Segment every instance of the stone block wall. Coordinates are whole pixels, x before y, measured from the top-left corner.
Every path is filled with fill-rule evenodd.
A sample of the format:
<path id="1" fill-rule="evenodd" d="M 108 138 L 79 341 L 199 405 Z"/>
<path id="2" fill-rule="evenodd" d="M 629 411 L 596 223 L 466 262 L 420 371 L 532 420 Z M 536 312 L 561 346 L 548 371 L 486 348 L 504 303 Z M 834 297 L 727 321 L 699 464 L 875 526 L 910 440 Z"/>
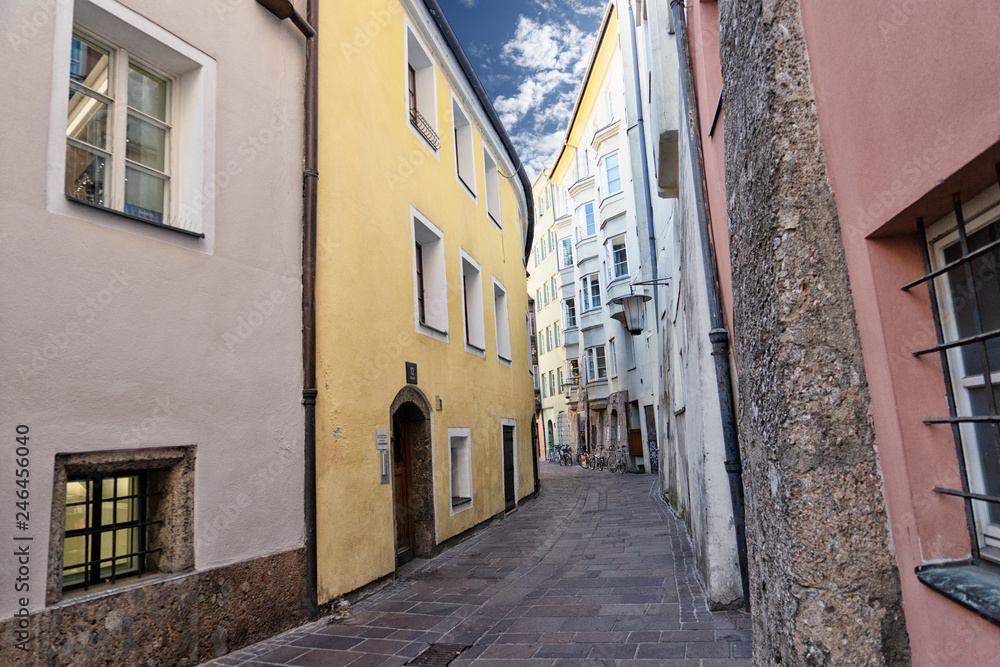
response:
<path id="1" fill-rule="evenodd" d="M 754 663 L 759 665 L 908 664 L 910 660 L 898 576 L 870 414 L 870 402 L 836 206 L 829 183 L 819 132 L 809 65 L 798 0 L 728 0 L 720 4 L 721 55 L 724 84 L 726 172 L 735 308 L 735 347 L 739 370 L 739 419 L 747 503 L 747 525 L 754 627 Z"/>

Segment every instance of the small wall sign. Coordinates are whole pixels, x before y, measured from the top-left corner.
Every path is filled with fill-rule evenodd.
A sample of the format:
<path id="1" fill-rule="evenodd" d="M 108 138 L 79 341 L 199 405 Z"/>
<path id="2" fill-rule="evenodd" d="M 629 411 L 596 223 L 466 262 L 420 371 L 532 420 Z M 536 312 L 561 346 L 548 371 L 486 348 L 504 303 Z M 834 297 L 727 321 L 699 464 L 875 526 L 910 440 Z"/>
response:
<path id="1" fill-rule="evenodd" d="M 412 362 L 405 362 L 406 370 L 406 380 L 408 384 L 417 384 L 417 364 Z"/>
<path id="2" fill-rule="evenodd" d="M 376 430 L 376 450 L 389 450 L 389 435 L 388 431 L 382 430 Z"/>

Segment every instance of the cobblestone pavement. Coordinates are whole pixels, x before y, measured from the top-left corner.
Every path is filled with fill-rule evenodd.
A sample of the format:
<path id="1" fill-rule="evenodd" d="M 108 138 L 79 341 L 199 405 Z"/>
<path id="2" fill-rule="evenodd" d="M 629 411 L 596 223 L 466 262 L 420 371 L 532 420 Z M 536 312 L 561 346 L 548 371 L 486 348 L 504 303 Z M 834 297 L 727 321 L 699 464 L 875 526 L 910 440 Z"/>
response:
<path id="1" fill-rule="evenodd" d="M 539 499 L 474 537 L 434 559 L 411 562 L 402 568 L 397 582 L 353 606 L 348 620 L 323 619 L 209 663 L 212 667 L 233 666 L 290 665 L 326 667 L 406 664 L 433 645 L 453 645 L 463 653 L 449 664 L 455 667 L 480 666 L 661 665 L 665 667 L 749 667 L 751 622 L 744 612 L 709 612 L 684 524 L 673 516 L 659 496 L 654 476 L 613 474 L 539 463 L 543 486 Z M 419 662 L 412 663 L 446 665 L 447 661 Z"/>

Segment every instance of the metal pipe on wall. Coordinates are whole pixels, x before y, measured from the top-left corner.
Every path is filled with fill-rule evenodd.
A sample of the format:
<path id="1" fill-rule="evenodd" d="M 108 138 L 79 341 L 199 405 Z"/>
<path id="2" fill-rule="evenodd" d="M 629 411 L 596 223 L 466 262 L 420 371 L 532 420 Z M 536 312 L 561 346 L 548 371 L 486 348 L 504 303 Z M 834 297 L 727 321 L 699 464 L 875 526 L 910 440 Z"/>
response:
<path id="1" fill-rule="evenodd" d="M 729 334 L 724 325 L 718 267 L 711 229 L 711 217 L 708 205 L 708 192 L 698 105 L 693 78 L 693 72 L 684 6 L 680 0 L 672 0 L 671 6 L 674 22 L 689 135 L 694 186 L 707 288 L 711 328 L 709 335 L 716 368 L 726 461 L 725 466 L 729 479 L 745 608 L 750 606 L 744 494 L 741 458 L 735 412 L 730 357 Z"/>

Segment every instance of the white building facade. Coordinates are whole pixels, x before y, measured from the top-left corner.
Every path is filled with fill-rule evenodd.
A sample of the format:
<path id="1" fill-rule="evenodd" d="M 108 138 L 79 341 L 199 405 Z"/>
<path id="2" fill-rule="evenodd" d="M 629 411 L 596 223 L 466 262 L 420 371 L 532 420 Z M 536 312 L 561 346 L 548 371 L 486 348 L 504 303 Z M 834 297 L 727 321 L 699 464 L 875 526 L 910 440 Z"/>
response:
<path id="1" fill-rule="evenodd" d="M 133 0 L 82 0 L 46 3 L 12 0 L 2 10 L 7 33 L 0 43 L 3 88 L 17 93 L 3 120 L 5 159 L 0 167 L 0 268 L 2 279 L 2 428 L 17 445 L 0 449 L 0 468 L 19 480 L 20 506 L 4 503 L 0 533 L 6 547 L 0 565 L 3 581 L 21 580 L 0 590 L 0 665 L 197 664 L 300 623 L 305 615 L 301 297 L 304 51 L 302 35 L 254 3 Z M 8 556 L 12 543 L 24 547 L 23 558 Z"/>

